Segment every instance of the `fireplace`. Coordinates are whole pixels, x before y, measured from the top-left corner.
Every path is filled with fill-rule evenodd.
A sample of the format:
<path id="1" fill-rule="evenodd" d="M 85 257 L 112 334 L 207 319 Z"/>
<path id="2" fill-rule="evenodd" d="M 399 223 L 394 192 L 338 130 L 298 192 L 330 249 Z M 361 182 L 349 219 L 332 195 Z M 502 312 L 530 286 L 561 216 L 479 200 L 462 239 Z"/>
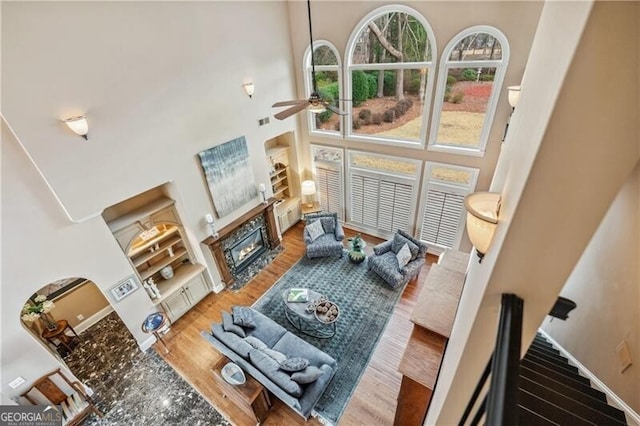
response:
<path id="1" fill-rule="evenodd" d="M 208 237 L 202 242 L 209 247 L 216 263 L 222 281 L 228 288 L 232 287 L 239 273 L 243 271 L 241 275 L 253 269 L 249 267 L 256 264 L 258 259 L 264 257 L 263 253 L 277 249 L 280 245 L 274 211 L 275 198 L 269 198 L 266 203 L 261 203 L 220 230 L 217 235 Z"/>
<path id="2" fill-rule="evenodd" d="M 233 263 L 232 268 L 236 274 L 240 272 L 250 265 L 252 261 L 266 250 L 266 246 L 262 228 L 257 228 L 252 231 L 242 239 L 229 249 L 231 259 Z"/>

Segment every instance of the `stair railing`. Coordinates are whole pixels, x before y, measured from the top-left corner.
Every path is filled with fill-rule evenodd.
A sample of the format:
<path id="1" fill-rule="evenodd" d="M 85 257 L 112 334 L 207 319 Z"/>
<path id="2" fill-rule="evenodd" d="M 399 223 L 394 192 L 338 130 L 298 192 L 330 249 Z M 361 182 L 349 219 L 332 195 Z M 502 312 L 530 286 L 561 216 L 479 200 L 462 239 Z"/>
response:
<path id="1" fill-rule="evenodd" d="M 471 425 L 479 424 L 486 411 L 486 416 L 484 424 L 491 426 L 513 425 L 518 423 L 518 384 L 519 378 L 523 307 L 523 300 L 515 295 L 506 293 L 502 295 L 500 316 L 495 348 L 465 410 L 459 424 L 464 425 L 469 417 L 490 375 L 491 378 L 489 388 L 471 421 Z"/>

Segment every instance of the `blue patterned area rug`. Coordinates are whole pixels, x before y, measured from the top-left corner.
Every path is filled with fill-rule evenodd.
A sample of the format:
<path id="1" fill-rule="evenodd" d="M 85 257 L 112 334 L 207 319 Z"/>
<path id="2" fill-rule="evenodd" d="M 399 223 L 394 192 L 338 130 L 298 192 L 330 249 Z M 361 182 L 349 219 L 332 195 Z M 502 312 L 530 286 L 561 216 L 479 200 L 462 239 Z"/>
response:
<path id="1" fill-rule="evenodd" d="M 329 257 L 325 258 L 309 259 L 305 256 L 288 271 L 252 307 L 271 318 L 290 331 L 334 357 L 338 364 L 336 374 L 316 406 L 315 411 L 324 419 L 336 425 L 363 373 L 385 328 L 404 287 L 393 291 L 376 273 L 367 270 L 366 262 L 359 264 L 350 264 L 346 255 L 342 258 Z M 326 339 L 314 338 L 300 332 L 293 327 L 286 318 L 284 312 L 283 291 L 292 288 L 309 288 L 325 296 L 339 306 L 340 312 L 337 322 L 337 332 L 333 337 Z"/>

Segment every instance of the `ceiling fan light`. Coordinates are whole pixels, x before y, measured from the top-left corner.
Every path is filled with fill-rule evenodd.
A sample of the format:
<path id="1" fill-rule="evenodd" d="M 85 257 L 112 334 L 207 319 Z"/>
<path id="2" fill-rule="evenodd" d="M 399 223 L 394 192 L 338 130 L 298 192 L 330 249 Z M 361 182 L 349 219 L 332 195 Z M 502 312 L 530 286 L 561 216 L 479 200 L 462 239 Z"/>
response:
<path id="1" fill-rule="evenodd" d="M 314 114 L 326 112 L 326 110 L 325 106 L 322 104 L 320 103 L 316 105 L 312 104 L 308 107 L 308 110 L 312 113 L 316 113 Z"/>

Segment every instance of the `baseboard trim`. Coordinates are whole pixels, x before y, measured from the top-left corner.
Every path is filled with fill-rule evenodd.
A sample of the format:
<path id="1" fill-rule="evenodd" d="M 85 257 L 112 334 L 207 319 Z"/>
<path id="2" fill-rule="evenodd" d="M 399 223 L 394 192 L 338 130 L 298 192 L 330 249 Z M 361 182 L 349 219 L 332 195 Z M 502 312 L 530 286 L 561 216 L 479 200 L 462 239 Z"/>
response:
<path id="1" fill-rule="evenodd" d="M 154 335 L 150 335 L 149 337 L 142 342 L 139 343 L 139 346 L 143 352 L 146 352 L 156 341 L 157 340 Z"/>
<path id="2" fill-rule="evenodd" d="M 93 315 L 91 317 L 87 318 L 80 323 L 73 328 L 79 335 L 115 310 L 113 308 L 111 305 L 109 305 L 97 312 Z"/>
<path id="3" fill-rule="evenodd" d="M 571 364 L 577 367 L 581 374 L 582 374 L 589 379 L 594 387 L 606 394 L 608 401 L 624 412 L 627 417 L 627 420 L 635 422 L 636 426 L 640 426 L 640 415 L 631 408 L 596 376 L 588 369 L 567 351 L 545 331 L 541 329 L 537 329 L 546 338 L 569 360 Z"/>

